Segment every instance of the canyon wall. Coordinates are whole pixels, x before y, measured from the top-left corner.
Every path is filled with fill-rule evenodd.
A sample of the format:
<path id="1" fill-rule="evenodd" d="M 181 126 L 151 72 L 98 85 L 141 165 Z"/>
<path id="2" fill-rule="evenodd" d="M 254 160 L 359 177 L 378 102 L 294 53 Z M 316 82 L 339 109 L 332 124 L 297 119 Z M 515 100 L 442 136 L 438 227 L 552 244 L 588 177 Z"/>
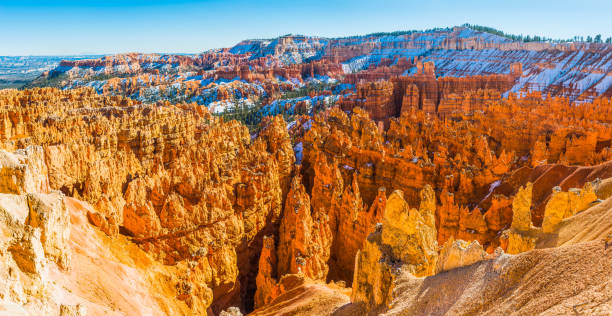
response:
<path id="1" fill-rule="evenodd" d="M 325 272 L 317 275 L 296 268 L 292 270 L 277 268 L 270 275 L 281 278 L 285 275 L 299 274 L 315 280 L 340 281 L 352 286 L 355 294 L 355 258 L 377 261 L 382 255 L 377 237 L 366 237 L 377 230 L 377 223 L 383 222 L 389 191 L 399 190 L 407 210 L 419 207 L 423 200 L 422 188 L 429 186 L 435 188 L 432 209 L 435 241 L 444 249 L 441 253 L 445 260 L 438 265 L 434 261 L 430 274 L 470 264 L 503 251 L 515 253 L 535 248 L 535 239 L 521 233 L 535 227 L 541 231 L 543 219 L 548 218 L 556 223 L 594 201 L 591 191 L 588 182 L 612 176 L 608 161 L 612 153 L 607 145 L 610 133 L 607 123 L 610 119 L 605 99 L 575 107 L 566 99 L 542 98 L 540 94 L 531 94 L 524 98 L 496 98 L 479 102 L 479 111 L 458 110 L 446 116 L 436 116 L 416 108 L 401 114 L 399 118 L 389 117 L 389 129 L 372 120 L 370 112 L 357 107 L 347 112 L 334 108 L 313 117 L 295 134 L 303 149 L 300 170 L 300 207 L 291 206 L 298 214 L 309 213 L 305 204 L 310 201 L 310 213 L 314 216 L 323 210 L 326 236 L 331 228 L 331 246 L 327 238 L 319 245 L 324 256 L 316 256 L 317 263 L 328 257 L 327 266 L 317 270 Z M 289 233 L 290 238 L 321 229 L 309 217 L 298 222 L 297 230 Z M 282 233 L 276 240 L 276 245 L 287 250 L 276 249 L 276 258 L 286 251 L 307 254 L 314 253 L 303 249 L 313 246 L 285 246 Z M 563 196 L 570 211 L 555 206 L 555 185 L 567 189 Z M 386 299 L 378 298 L 356 300 L 382 306 Z M 282 295 L 283 291 L 273 290 L 266 303 Z M 367 254 L 357 255 L 366 248 L 374 253 L 371 258 Z M 389 275 L 387 281 L 372 282 L 376 284 L 392 283 L 393 278 Z M 363 279 L 367 284 L 374 276 L 364 274 Z M 569 164 L 593 165 L 588 167 L 566 166 Z M 308 270 L 309 262 L 304 260 L 304 268 Z M 571 203 L 582 205 L 574 210 Z M 355 240 L 367 240 L 364 245 Z M 381 82 L 380 87 L 384 88 L 387 83 Z M 375 290 L 362 290 L 371 294 Z"/>
<path id="2" fill-rule="evenodd" d="M 255 289 L 256 264 L 262 243 L 261 236 L 276 232 L 295 159 L 284 121 L 278 118 L 268 120 L 257 139 L 251 140 L 246 128 L 235 121 L 225 122 L 210 115 L 206 109 L 195 105 L 141 105 L 124 98 L 99 96 L 90 89 L 62 91 L 46 89 L 1 94 L 3 127 L 0 139 L 6 149 L 21 148 L 34 144 L 42 146 L 49 177 L 48 186 L 69 196 L 89 202 L 95 210 L 88 213 L 89 221 L 111 236 L 125 235 L 158 260 L 171 265 L 187 261 L 193 274 L 183 284 L 190 289 L 181 297 L 190 305 L 196 304 L 205 309 L 215 301 L 221 309 L 229 305 L 249 304 L 242 297 L 251 297 Z"/>
<path id="3" fill-rule="evenodd" d="M 397 113 L 378 112 L 380 120 L 372 119 L 372 108 L 354 106 L 347 112 L 336 106 L 288 126 L 281 116 L 264 118 L 256 135 L 236 120 L 227 122 L 197 104 L 160 102 L 146 105 L 125 97 L 101 95 L 89 88 L 66 90 L 46 89 L 0 91 L 0 145 L 5 152 L 0 157 L 4 167 L 0 187 L 22 210 L 16 239 L 6 239 L 11 262 L 24 273 L 37 274 L 50 261 L 60 270 L 70 268 L 71 249 L 78 249 L 68 228 L 55 230 L 54 225 L 69 226 L 61 205 L 70 202 L 79 231 L 93 234 L 93 227 L 105 233 L 94 238 L 112 245 L 132 245 L 139 260 L 149 260 L 168 281 L 161 286 L 171 287 L 160 301 L 171 311 L 186 310 L 196 314 L 218 313 L 234 305 L 245 311 L 265 306 L 295 290 L 326 282 L 353 289 L 352 299 L 374 309 L 389 304 L 394 283 L 401 275 L 394 272 L 396 262 L 402 262 L 401 271 L 419 276 L 432 275 L 500 256 L 500 250 L 516 254 L 534 249 L 550 234 L 562 230 L 567 220 L 586 212 L 606 189 L 599 180 L 612 177 L 610 141 L 612 137 L 610 101 L 604 98 L 576 106 L 566 98 L 544 97 L 539 93 L 501 98 L 499 93 L 474 101 L 474 109 L 462 108 L 437 114 L 414 105 Z M 490 78 L 462 81 L 434 79 L 424 63 L 424 72 L 449 96 L 478 84 L 498 84 Z M 395 81 L 364 84 L 383 91 L 371 106 L 406 98 L 395 98 Z M 373 268 L 383 255 L 387 268 Z M 400 247 L 401 240 L 413 246 Z M 371 280 L 380 280 L 373 289 Z"/>
<path id="4" fill-rule="evenodd" d="M 120 95 L 144 102 L 167 100 L 173 103 L 187 101 L 212 107 L 215 112 L 224 112 L 237 99 L 250 104 L 261 101 L 263 106 L 285 98 L 298 99 L 307 95 L 299 90 L 316 90 L 318 95 L 332 95 L 336 98 L 349 97 L 344 107 L 368 107 L 378 122 L 391 113 L 397 116 L 402 109 L 414 107 L 444 116 L 456 110 L 479 110 L 480 100 L 495 99 L 508 93 L 525 94 L 538 91 L 545 95 L 568 98 L 572 102 L 581 103 L 612 96 L 612 45 L 603 43 L 566 42 L 562 43 L 514 41 L 506 37 L 479 31 L 464 26 L 424 31 L 412 31 L 374 34 L 341 38 L 326 38 L 297 35 L 286 35 L 273 39 L 251 40 L 243 41 L 230 48 L 215 49 L 194 55 L 122 54 L 87 60 L 68 60 L 29 83 L 27 87 L 43 87 L 47 86 L 72 89 L 85 86 L 94 88 L 98 93 L 109 96 Z M 388 88 L 375 82 L 379 80 L 394 81 L 393 98 L 388 97 Z"/>
<path id="5" fill-rule="evenodd" d="M 483 110 L 488 101 L 499 100 L 502 94 L 510 89 L 520 75 L 520 71 L 514 69 L 521 67 L 520 63 L 511 66 L 513 70 L 510 74 L 490 75 L 485 76 L 451 77 L 436 78 L 434 62 L 426 62 L 416 61 L 417 74 L 409 76 L 391 76 L 382 80 L 370 81 L 367 71 L 364 78 L 360 78 L 363 72 L 354 75 L 357 86 L 357 93 L 341 100 L 338 104 L 347 112 L 358 106 L 366 110 L 374 121 L 382 121 L 387 127 L 389 118 L 399 116 L 403 113 L 418 110 L 445 118 L 454 112 L 467 113 Z"/>

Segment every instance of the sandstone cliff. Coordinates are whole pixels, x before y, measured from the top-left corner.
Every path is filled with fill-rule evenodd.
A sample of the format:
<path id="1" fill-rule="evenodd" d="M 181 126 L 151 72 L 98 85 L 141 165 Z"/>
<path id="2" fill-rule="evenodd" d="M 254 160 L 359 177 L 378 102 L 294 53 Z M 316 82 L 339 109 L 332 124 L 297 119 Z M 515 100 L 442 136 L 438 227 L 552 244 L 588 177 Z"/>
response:
<path id="1" fill-rule="evenodd" d="M 431 187 L 426 186 L 421 193 L 422 197 L 420 209 L 410 209 L 403 197 L 403 193 L 399 191 L 393 192 L 387 202 L 383 222 L 367 238 L 363 249 L 357 253 L 351 298 L 352 303 L 362 304 L 369 310 L 387 306 L 391 302 L 394 283 L 400 271 L 418 276 L 427 276 L 435 273 L 438 257 L 435 226 L 434 225 L 435 197 Z"/>
<path id="2" fill-rule="evenodd" d="M 100 95 L 91 89 L 58 90 L 47 89 L 0 91 L 0 193 L 5 216 L 4 263 L 7 279 L 6 305 L 22 313 L 44 307 L 44 313 L 92 311 L 99 315 L 115 305 L 119 312 L 139 314 L 157 308 L 168 314 L 217 314 L 235 305 L 243 311 L 278 311 L 283 300 L 302 295 L 331 295 L 330 304 L 346 303 L 349 293 L 354 303 L 372 312 L 396 306 L 394 292 L 407 277 L 433 277 L 488 264 L 481 260 L 516 260 L 500 250 L 526 258 L 544 247 L 568 246 L 605 238 L 607 201 L 612 174 L 609 123 L 612 117 L 605 99 L 575 107 L 567 99 L 545 98 L 536 92 L 525 97 L 492 95 L 471 105 L 437 114 L 416 106 L 401 110 L 400 115 L 383 112 L 378 123 L 368 109 L 354 108 L 346 113 L 336 106 L 287 126 L 282 117 L 264 117 L 256 135 L 238 121 L 225 121 L 197 104 L 160 102 L 146 105 L 125 97 Z M 372 106 L 397 101 L 393 84 L 384 82 L 365 85 L 381 92 Z M 47 295 L 48 279 L 74 292 L 66 299 Z M 91 287 L 77 282 L 83 275 L 94 274 L 96 262 L 112 268 L 92 279 Z M 595 248 L 581 244 L 566 251 L 591 253 Z M 130 289 L 146 303 L 130 306 Z M 562 250 L 554 249 L 549 254 L 566 260 Z M 297 303 L 292 306 L 313 310 L 313 305 Z M 431 75 L 433 68 L 424 65 L 422 71 Z M 444 87 L 450 91 L 460 80 Z M 412 102 L 416 95 L 400 98 Z M 598 278 L 608 271 L 593 273 Z"/>
<path id="3" fill-rule="evenodd" d="M 179 297 L 195 308 L 195 301 L 205 311 L 215 298 L 220 308 L 245 302 L 241 296 L 252 296 L 255 290 L 256 263 L 262 242 L 260 236 L 275 232 L 288 188 L 294 155 L 284 122 L 280 119 L 271 119 L 262 130 L 260 137 L 252 141 L 246 128 L 235 122 L 224 122 L 212 116 L 203 108 L 193 105 L 139 105 L 128 99 L 98 96 L 91 90 L 60 91 L 48 89 L 19 92 L 14 95 L 4 95 L 0 104 L 4 105 L 2 141 L 5 148 L 19 148 L 32 144 L 42 145 L 43 163 L 30 167 L 35 171 L 48 170 L 48 182 L 33 180 L 28 168 L 16 181 L 30 187 L 46 186 L 72 197 L 87 201 L 95 207 L 88 214 L 89 221 L 111 236 L 117 236 L 118 232 L 128 236 L 143 249 L 167 265 L 187 264 L 192 274 L 184 283 L 190 289 Z M 21 193 L 13 184 L 6 182 L 11 193 Z M 7 164 L 17 159 L 7 159 Z M 11 109 L 5 105 L 16 105 Z"/>

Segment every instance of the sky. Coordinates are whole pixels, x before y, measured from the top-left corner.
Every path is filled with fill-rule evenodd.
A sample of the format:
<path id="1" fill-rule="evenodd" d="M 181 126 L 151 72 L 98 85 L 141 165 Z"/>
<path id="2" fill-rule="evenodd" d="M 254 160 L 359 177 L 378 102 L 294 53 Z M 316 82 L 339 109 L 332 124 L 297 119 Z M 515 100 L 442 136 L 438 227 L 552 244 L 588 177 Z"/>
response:
<path id="1" fill-rule="evenodd" d="M 316 0 L 302 1 L 238 0 L 234 1 L 146 0 L 126 1 L 116 0 L 70 0 L 62 1 L 0 0 L 0 55 L 58 55 L 123 53 L 127 52 L 160 53 L 197 53 L 213 48 L 230 47 L 242 40 L 253 38 L 271 38 L 290 33 L 331 37 L 365 34 L 375 32 L 434 28 L 460 25 L 466 23 L 490 26 L 512 34 L 537 35 L 555 38 L 571 38 L 576 35 L 583 36 L 601 34 L 605 38 L 612 36 L 612 0 L 454 0 Z"/>

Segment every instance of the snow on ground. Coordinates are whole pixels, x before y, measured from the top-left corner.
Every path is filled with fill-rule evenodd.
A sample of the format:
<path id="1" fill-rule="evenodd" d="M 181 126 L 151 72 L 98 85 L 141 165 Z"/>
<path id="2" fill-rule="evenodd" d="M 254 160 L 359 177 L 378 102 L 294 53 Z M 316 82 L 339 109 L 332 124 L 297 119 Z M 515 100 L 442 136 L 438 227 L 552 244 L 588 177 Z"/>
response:
<path id="1" fill-rule="evenodd" d="M 303 102 L 306 104 L 306 113 L 311 113 L 314 104 L 321 104 L 326 107 L 336 102 L 340 97 L 339 95 L 321 95 L 316 97 L 305 96 L 296 98 L 276 100 L 269 104 L 264 106 L 260 111 L 262 116 L 275 115 L 285 113 L 290 115 L 297 114 L 296 104 Z"/>
<path id="2" fill-rule="evenodd" d="M 396 61 L 401 57 L 411 58 L 418 56 L 425 61 L 434 61 L 437 76 L 467 76 L 509 73 L 511 64 L 517 62 L 523 64 L 523 74 L 509 92 L 540 90 L 544 92 L 560 93 L 574 100 L 584 93 L 602 94 L 612 88 L 612 49 L 588 49 L 589 45 L 580 50 L 556 49 L 561 46 L 553 46 L 549 49 L 518 49 L 512 50 L 512 41 L 503 37 L 462 27 L 425 32 L 357 36 L 333 39 L 303 36 L 286 36 L 268 40 L 245 40 L 226 51 L 218 50 L 209 51 L 224 54 L 245 54 L 244 59 L 273 56 L 268 63 L 283 64 L 301 63 L 319 59 L 329 53 L 331 47 L 346 48 L 357 45 L 363 45 L 362 55 L 356 56 L 342 63 L 342 69 L 346 74 L 361 71 L 388 58 Z M 160 71 L 162 79 L 159 85 L 152 85 L 154 74 L 148 80 L 139 78 L 138 83 L 142 88 L 128 96 L 144 102 L 166 99 L 193 102 L 210 107 L 216 112 L 227 108 L 229 101 L 218 101 L 218 92 L 221 88 L 230 93 L 230 99 L 246 99 L 239 91 L 248 91 L 249 96 L 266 96 L 261 82 L 247 82 L 238 78 L 230 79 L 204 79 L 208 73 L 198 75 L 193 69 L 182 71 L 177 55 L 136 54 L 104 57 L 99 65 L 78 67 L 60 66 L 55 71 L 68 74 L 72 78 L 103 75 L 109 73 L 124 74 L 141 73 L 145 70 Z M 355 86 L 340 84 L 332 89 L 333 96 L 305 97 L 275 101 L 261 109 L 264 115 L 273 115 L 285 112 L 295 114 L 295 105 L 299 102 L 305 102 L 310 112 L 315 103 L 333 104 L 345 90 L 354 90 Z M 338 84 L 338 79 L 325 76 L 316 76 L 302 82 L 295 78 L 276 78 L 277 82 L 298 87 L 311 84 Z M 468 43 L 489 44 L 509 44 L 500 49 L 474 49 L 450 50 L 441 48 L 452 47 L 447 40 L 452 37 Z M 80 86 L 89 86 L 101 93 L 108 80 L 83 81 L 73 80 L 65 88 L 74 88 Z M 196 95 L 179 95 L 185 86 L 181 82 L 189 83 L 198 82 L 200 87 Z M 405 71 L 403 75 L 412 75 L 417 71 L 415 67 Z M 121 84 L 128 84 L 124 78 Z"/>
<path id="3" fill-rule="evenodd" d="M 296 160 L 295 164 L 298 165 L 300 165 L 302 161 L 303 155 L 303 146 L 302 142 L 298 142 L 294 147 L 295 156 Z"/>

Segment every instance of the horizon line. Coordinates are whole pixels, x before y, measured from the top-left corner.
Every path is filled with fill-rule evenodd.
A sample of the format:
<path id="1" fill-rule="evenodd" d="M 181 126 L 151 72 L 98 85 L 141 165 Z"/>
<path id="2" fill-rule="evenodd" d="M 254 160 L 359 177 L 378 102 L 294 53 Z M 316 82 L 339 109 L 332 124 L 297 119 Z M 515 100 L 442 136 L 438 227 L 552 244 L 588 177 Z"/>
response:
<path id="1" fill-rule="evenodd" d="M 502 30 L 496 28 L 483 25 L 466 23 L 458 25 L 425 29 L 395 30 L 393 31 L 380 31 L 361 34 L 334 36 L 312 35 L 288 33 L 274 37 L 248 38 L 240 40 L 232 46 L 228 47 L 217 47 L 208 49 L 204 49 L 197 52 L 155 51 L 135 51 L 113 52 L 100 53 L 100 52 L 52 54 L 29 54 L 25 55 L 17 54 L 0 55 L 0 57 L 67 57 L 90 56 L 108 56 L 134 54 L 178 55 L 198 55 L 212 50 L 225 49 L 233 47 L 244 41 L 261 41 L 272 40 L 284 37 L 297 36 L 326 39 L 338 39 L 379 35 L 389 34 L 403 32 L 423 32 L 421 33 L 449 30 L 460 27 L 469 28 L 477 32 L 486 33 L 505 38 L 504 36 L 485 31 L 476 30 L 472 27 L 483 27 L 502 32 L 504 34 L 510 36 L 532 36 L 532 35 L 514 34 L 506 33 Z M 552 41 L 570 41 L 570 38 L 565 39 L 557 38 L 548 38 L 544 36 L 534 35 Z M 574 41 L 580 43 L 588 43 L 583 41 Z M 584 37 L 576 35 L 572 38 Z M 545 43 L 548 41 L 536 41 Z"/>

